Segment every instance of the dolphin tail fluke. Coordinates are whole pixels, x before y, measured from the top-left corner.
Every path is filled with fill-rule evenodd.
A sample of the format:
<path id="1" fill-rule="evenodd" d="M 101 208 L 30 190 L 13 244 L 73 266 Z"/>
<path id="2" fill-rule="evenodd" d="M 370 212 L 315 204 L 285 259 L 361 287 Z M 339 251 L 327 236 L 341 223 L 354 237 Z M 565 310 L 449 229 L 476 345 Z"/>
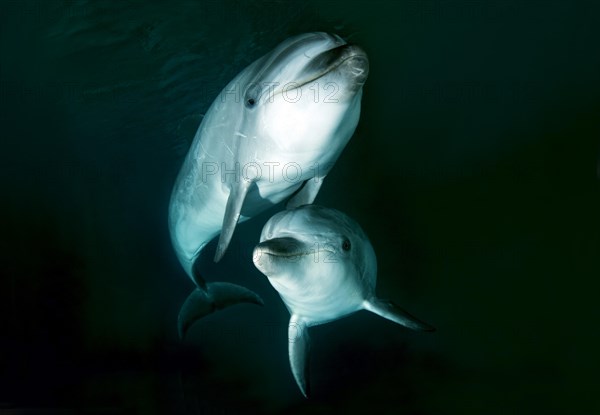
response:
<path id="1" fill-rule="evenodd" d="M 309 394 L 309 383 L 308 381 L 310 341 L 306 324 L 296 315 L 292 315 L 289 324 L 288 331 L 289 357 L 292 373 L 300 390 L 304 397 L 308 398 Z"/>
<path id="2" fill-rule="evenodd" d="M 434 327 L 418 319 L 396 305 L 390 301 L 373 298 L 364 302 L 364 309 L 372 312 L 380 316 L 410 329 L 418 331 L 435 331 Z"/>
<path id="3" fill-rule="evenodd" d="M 178 330 L 180 338 L 183 339 L 188 330 L 195 322 L 203 317 L 216 311 L 239 303 L 251 303 L 259 305 L 264 305 L 263 300 L 254 292 L 244 287 L 235 284 L 220 282 L 216 282 L 206 284 L 206 290 L 196 288 L 187 298 L 181 308 L 178 318 Z"/>
<path id="4" fill-rule="evenodd" d="M 241 180 L 241 181 L 234 183 L 230 191 L 227 202 L 221 231 L 214 259 L 215 262 L 219 262 L 223 256 L 230 242 L 239 219 L 242 206 L 245 198 L 252 183 L 251 181 Z"/>

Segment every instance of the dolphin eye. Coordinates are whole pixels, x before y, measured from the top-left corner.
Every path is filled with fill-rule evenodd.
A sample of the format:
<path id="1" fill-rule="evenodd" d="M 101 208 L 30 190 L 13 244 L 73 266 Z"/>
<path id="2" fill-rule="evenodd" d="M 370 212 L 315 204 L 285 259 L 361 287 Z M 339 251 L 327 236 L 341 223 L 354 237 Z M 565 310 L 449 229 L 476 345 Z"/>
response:
<path id="1" fill-rule="evenodd" d="M 263 89 L 261 85 L 257 83 L 250 83 L 244 93 L 244 103 L 245 107 L 251 109 L 257 105 L 262 93 L 263 93 Z"/>
<path id="2" fill-rule="evenodd" d="M 350 239 L 345 238 L 342 244 L 342 249 L 345 251 L 350 251 L 351 247 Z"/>

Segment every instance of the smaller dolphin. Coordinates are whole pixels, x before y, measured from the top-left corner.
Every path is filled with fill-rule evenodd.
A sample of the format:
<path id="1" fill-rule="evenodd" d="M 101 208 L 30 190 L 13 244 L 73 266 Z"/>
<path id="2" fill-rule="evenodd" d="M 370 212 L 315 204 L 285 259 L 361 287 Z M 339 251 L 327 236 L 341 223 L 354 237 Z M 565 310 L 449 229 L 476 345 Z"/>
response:
<path id="1" fill-rule="evenodd" d="M 278 292 L 291 315 L 288 328 L 289 356 L 292 373 L 303 395 L 308 398 L 308 355 L 310 344 L 307 328 L 333 321 L 360 310 L 367 310 L 413 330 L 434 331 L 433 327 L 417 319 L 389 301 L 380 299 L 375 296 L 377 269 L 376 257 L 370 241 L 358 224 L 340 211 L 315 205 L 304 205 L 291 210 L 283 211 L 270 218 L 263 228 L 259 243 L 254 249 L 253 260 L 256 267 L 267 276 L 271 284 Z"/>

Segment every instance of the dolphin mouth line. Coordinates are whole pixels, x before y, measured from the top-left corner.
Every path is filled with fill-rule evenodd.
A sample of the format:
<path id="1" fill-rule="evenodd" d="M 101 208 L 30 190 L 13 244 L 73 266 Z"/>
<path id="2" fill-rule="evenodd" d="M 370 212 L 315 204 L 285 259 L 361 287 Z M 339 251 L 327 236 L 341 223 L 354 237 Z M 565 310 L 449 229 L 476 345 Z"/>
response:
<path id="1" fill-rule="evenodd" d="M 332 254 L 336 254 L 336 251 L 332 249 L 329 249 L 325 246 L 318 246 L 312 249 L 295 251 L 291 250 L 289 252 L 274 249 L 265 244 L 273 240 L 266 240 L 257 245 L 255 249 L 260 255 L 265 254 L 274 257 L 283 258 L 288 259 L 297 258 L 310 255 L 317 255 L 318 253 L 325 252 Z"/>
<path id="2" fill-rule="evenodd" d="M 365 54 L 356 52 L 348 56 L 345 56 L 335 61 L 324 69 L 322 72 L 317 73 L 317 76 L 311 77 L 306 80 L 301 82 L 296 82 L 299 84 L 296 88 L 288 89 L 293 90 L 301 87 L 311 82 L 315 81 L 332 72 L 341 66 L 347 61 L 351 59 L 355 59 L 357 58 L 366 60 L 367 59 Z M 342 46 L 347 46 L 346 44 Z"/>
<path id="3" fill-rule="evenodd" d="M 287 92 L 296 90 L 306 85 L 319 79 L 332 72 L 341 66 L 347 61 L 351 59 L 362 59 L 368 61 L 367 55 L 363 51 L 359 50 L 349 55 L 341 57 L 327 66 L 321 71 L 317 72 L 315 76 L 310 77 L 304 80 L 294 82 L 294 81 L 284 84 L 287 85 L 294 84 L 294 88 L 278 88 L 267 98 L 270 100 L 277 95 L 282 95 L 284 91 Z M 337 47 L 339 48 L 348 46 L 348 44 Z M 364 85 L 365 82 L 361 82 L 360 85 Z"/>
<path id="4" fill-rule="evenodd" d="M 260 253 L 268 255 L 274 257 L 289 259 L 294 258 L 298 258 L 304 256 L 310 255 L 314 253 L 314 251 L 301 252 L 293 253 L 277 253 L 263 250 L 259 250 Z"/>
<path id="5" fill-rule="evenodd" d="M 302 249 L 300 250 L 295 250 L 291 249 L 287 251 L 283 250 L 277 250 L 275 247 L 267 245 L 274 240 L 267 240 L 260 243 L 255 249 L 259 253 L 268 255 L 272 257 L 291 258 L 304 256 L 312 254 L 316 251 L 313 250 Z"/>

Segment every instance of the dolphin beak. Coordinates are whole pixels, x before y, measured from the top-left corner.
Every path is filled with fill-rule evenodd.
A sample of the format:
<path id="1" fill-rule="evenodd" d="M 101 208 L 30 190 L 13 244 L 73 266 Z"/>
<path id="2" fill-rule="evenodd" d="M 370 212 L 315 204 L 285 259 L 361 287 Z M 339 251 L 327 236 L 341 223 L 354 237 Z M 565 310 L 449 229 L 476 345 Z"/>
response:
<path id="1" fill-rule="evenodd" d="M 345 44 L 325 51 L 314 57 L 308 65 L 304 68 L 304 73 L 309 82 L 322 76 L 327 73 L 339 68 L 347 71 L 348 75 L 353 78 L 355 83 L 360 85 L 364 84 L 368 76 L 369 70 L 369 61 L 366 52 L 358 46 L 351 44 Z"/>
<path id="2" fill-rule="evenodd" d="M 288 257 L 307 253 L 306 244 L 297 239 L 290 237 L 281 237 L 267 240 L 260 243 L 255 247 L 255 254 L 267 254 L 273 256 Z"/>
<path id="3" fill-rule="evenodd" d="M 270 278 L 278 275 L 282 270 L 287 269 L 299 261 L 302 257 L 310 252 L 310 246 L 297 239 L 290 237 L 281 237 L 267 240 L 260 243 L 255 247 L 253 254 L 253 261 L 255 266 L 264 274 Z"/>
<path id="4" fill-rule="evenodd" d="M 366 52 L 356 45 L 347 45 L 346 49 L 343 54 L 341 62 L 339 66 L 341 70 L 344 70 L 349 78 L 353 79 L 354 84 L 361 86 L 366 82 L 369 72 L 369 61 Z"/>

